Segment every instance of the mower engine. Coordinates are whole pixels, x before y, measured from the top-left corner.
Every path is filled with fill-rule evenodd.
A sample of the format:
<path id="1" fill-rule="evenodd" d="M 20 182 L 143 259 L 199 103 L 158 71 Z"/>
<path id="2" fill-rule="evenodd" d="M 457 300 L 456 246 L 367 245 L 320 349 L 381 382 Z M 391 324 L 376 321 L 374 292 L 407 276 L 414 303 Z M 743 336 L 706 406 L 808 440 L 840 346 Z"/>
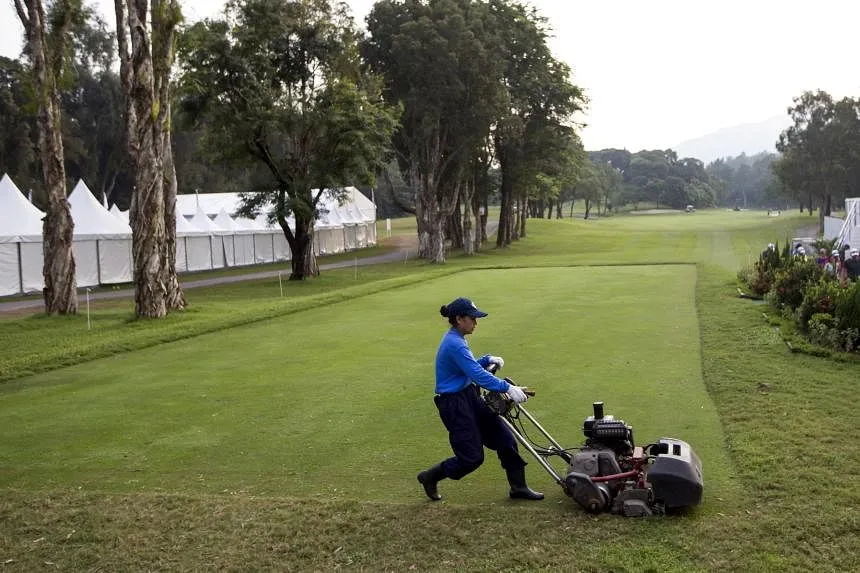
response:
<path id="1" fill-rule="evenodd" d="M 696 505 L 701 502 L 703 487 L 701 463 L 689 444 L 679 439 L 665 438 L 644 447 L 635 447 L 632 427 L 610 415 L 603 415 L 603 402 L 594 402 L 593 407 L 594 413 L 585 420 L 582 430 L 587 440 L 578 451 L 569 455 L 569 466 L 562 485 L 568 495 L 588 511 L 598 513 L 609 509 L 612 513 L 637 517 L 663 513 L 670 510 Z"/>

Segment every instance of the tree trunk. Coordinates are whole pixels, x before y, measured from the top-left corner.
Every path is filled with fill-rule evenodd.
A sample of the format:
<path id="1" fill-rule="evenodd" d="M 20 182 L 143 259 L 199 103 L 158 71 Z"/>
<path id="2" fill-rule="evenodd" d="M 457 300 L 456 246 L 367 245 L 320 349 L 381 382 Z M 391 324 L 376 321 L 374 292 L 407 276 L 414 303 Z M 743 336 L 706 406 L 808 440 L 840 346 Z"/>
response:
<path id="1" fill-rule="evenodd" d="M 168 311 L 175 310 L 184 310 L 188 305 L 182 289 L 179 283 L 176 271 L 176 208 L 177 180 L 173 158 L 170 131 L 164 130 L 162 144 L 163 148 L 164 164 L 163 168 L 165 239 L 162 258 L 163 267 L 162 272 L 165 277 L 165 304 Z"/>
<path id="2" fill-rule="evenodd" d="M 43 252 L 44 301 L 46 314 L 75 314 L 77 310 L 77 300 L 76 267 L 72 248 L 74 224 L 66 194 L 66 180 L 64 166 L 64 154 L 60 128 L 60 110 L 56 89 L 48 89 L 53 92 L 53 102 L 43 102 L 46 97 L 45 91 L 40 99 L 38 126 L 40 148 L 43 174 L 48 192 L 46 215 L 43 220 Z"/>
<path id="3" fill-rule="evenodd" d="M 313 221 L 295 212 L 295 231 L 291 240 L 290 234 L 285 231 L 292 252 L 291 263 L 291 274 L 288 280 L 295 281 L 300 281 L 306 278 L 317 276 L 319 272 L 318 264 L 313 249 Z M 286 219 L 282 225 L 286 225 Z"/>
<path id="4" fill-rule="evenodd" d="M 61 123 L 61 110 L 57 83 L 62 71 L 65 54 L 65 36 L 70 23 L 72 10 L 81 6 L 67 3 L 63 10 L 66 17 L 63 21 L 53 22 L 49 32 L 43 4 L 40 0 L 26 1 L 26 10 L 19 0 L 15 0 L 14 5 L 24 27 L 31 59 L 38 106 L 37 124 L 38 140 L 42 172 L 47 192 L 46 214 L 43 220 L 43 267 L 45 312 L 50 315 L 61 314 L 75 314 L 77 310 L 75 263 L 72 249 L 74 225 L 67 196 Z"/>
<path id="5" fill-rule="evenodd" d="M 450 242 L 451 248 L 459 249 L 464 247 L 464 235 L 460 213 L 460 203 L 458 199 L 455 209 L 446 219 L 446 237 Z"/>
<path id="6" fill-rule="evenodd" d="M 499 218 L 499 225 L 497 231 L 496 247 L 505 247 L 510 245 L 512 240 L 513 214 L 513 205 L 514 199 L 513 182 L 511 177 L 505 168 L 504 164 L 502 164 L 502 177 L 500 193 L 501 195 L 501 208 Z"/>
<path id="7" fill-rule="evenodd" d="M 487 228 L 489 205 L 486 196 L 481 203 L 479 208 L 480 224 L 481 229 L 480 238 L 481 243 L 484 243 L 488 241 Z"/>
<path id="8" fill-rule="evenodd" d="M 174 54 L 174 30 L 181 16 L 177 0 L 153 0 L 151 10 L 148 0 L 114 0 L 117 22 L 117 37 L 121 79 L 125 101 L 126 141 L 132 161 L 135 180 L 130 212 L 130 223 L 133 235 L 133 264 L 135 292 L 135 312 L 137 317 L 164 318 L 169 308 L 184 308 L 185 302 L 175 271 L 175 210 L 176 179 L 170 143 L 170 113 L 169 76 Z M 151 37 L 146 23 L 151 22 Z"/>
<path id="9" fill-rule="evenodd" d="M 462 186 L 462 193 L 460 203 L 463 207 L 462 212 L 462 222 L 461 227 L 463 242 L 462 246 L 466 255 L 474 255 L 476 250 L 475 231 L 472 221 L 472 200 L 475 193 L 475 187 L 473 182 L 468 182 Z M 455 215 L 459 214 L 459 208 L 455 211 Z"/>
<path id="10" fill-rule="evenodd" d="M 416 205 L 416 215 L 419 238 L 419 256 L 432 262 L 441 264 L 445 262 L 443 234 L 443 220 L 434 193 L 428 199 L 426 191 L 419 189 Z"/>
<path id="11" fill-rule="evenodd" d="M 518 229 L 517 240 L 526 238 L 526 222 L 528 217 L 528 213 L 527 209 L 528 199 L 525 197 L 520 197 L 520 203 L 521 207 L 518 211 L 519 218 L 517 227 Z"/>
<path id="12" fill-rule="evenodd" d="M 163 165 L 157 149 L 161 144 L 161 133 L 155 128 L 158 116 L 150 38 L 147 30 L 148 0 L 128 0 L 129 8 L 126 19 L 119 20 L 125 11 L 121 5 L 124 0 L 115 0 L 122 77 L 126 102 L 128 136 L 135 177 L 135 182 L 129 215 L 133 238 L 133 279 L 135 287 L 135 313 L 137 317 L 161 318 L 167 315 L 165 281 L 162 258 L 165 239 L 164 182 Z M 127 30 L 131 51 L 126 53 L 119 29 L 124 37 Z"/>
<path id="13" fill-rule="evenodd" d="M 160 273 L 163 279 L 166 311 L 185 309 L 187 303 L 176 273 L 176 208 L 177 180 L 173 156 L 171 130 L 172 121 L 170 85 L 170 73 L 174 58 L 174 43 L 175 29 L 180 20 L 179 5 L 176 0 L 152 0 L 152 51 L 154 82 L 158 114 L 158 119 L 153 127 L 157 138 L 157 152 L 161 158 L 164 224 L 165 229 L 162 249 Z"/>

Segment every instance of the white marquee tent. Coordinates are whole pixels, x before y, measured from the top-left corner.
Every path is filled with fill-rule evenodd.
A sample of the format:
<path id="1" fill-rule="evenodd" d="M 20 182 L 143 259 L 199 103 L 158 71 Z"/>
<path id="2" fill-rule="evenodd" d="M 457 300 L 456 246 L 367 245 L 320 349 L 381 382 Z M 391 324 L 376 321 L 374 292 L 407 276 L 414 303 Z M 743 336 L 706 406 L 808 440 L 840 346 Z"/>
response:
<path id="1" fill-rule="evenodd" d="M 132 278 L 132 238 L 130 226 L 110 213 L 94 196 L 83 181 L 79 181 L 68 198 L 74 223 L 73 249 L 76 265 L 76 279 L 79 287 L 130 282 Z"/>
<path id="2" fill-rule="evenodd" d="M 8 175 L 4 175 L 0 181 L 0 296 L 15 294 L 22 292 L 39 292 L 43 286 L 42 219 L 44 214 L 27 200 Z"/>
<path id="3" fill-rule="evenodd" d="M 267 263 L 290 260 L 291 253 L 282 229 L 276 224 L 269 224 L 264 215 L 252 220 L 232 217 L 240 203 L 237 193 L 209 193 L 177 196 L 177 221 L 176 267 L 178 272 L 206 270 L 225 267 Z M 132 280 L 132 238 L 127 211 L 120 211 L 115 204 L 109 211 L 92 194 L 82 180 L 68 197 L 75 225 L 73 245 L 76 262 L 76 276 L 79 287 L 128 282 Z M 0 296 L 39 291 L 43 288 L 42 219 L 44 215 L 28 201 L 7 175 L 0 179 Z M 342 204 L 326 192 L 320 200 L 320 216 L 314 227 L 314 250 L 319 255 L 335 254 L 376 243 L 375 205 L 355 188 L 346 188 L 345 198 Z M 287 223 L 294 228 L 292 216 Z"/>

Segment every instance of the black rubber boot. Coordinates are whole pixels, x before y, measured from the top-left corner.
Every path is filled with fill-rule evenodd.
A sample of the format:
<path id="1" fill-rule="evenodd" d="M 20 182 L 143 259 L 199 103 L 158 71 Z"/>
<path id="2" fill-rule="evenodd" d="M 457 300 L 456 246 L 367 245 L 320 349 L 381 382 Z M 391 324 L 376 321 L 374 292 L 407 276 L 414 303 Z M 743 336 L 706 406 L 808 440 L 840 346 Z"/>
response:
<path id="1" fill-rule="evenodd" d="M 511 487 L 510 492 L 510 497 L 514 499 L 541 500 L 544 499 L 544 494 L 533 490 L 527 486 L 525 478 L 525 468 L 521 467 L 517 469 L 506 469 L 507 478 Z"/>
<path id="2" fill-rule="evenodd" d="M 432 501 L 437 501 L 443 499 L 437 490 L 437 486 L 438 482 L 447 477 L 444 469 L 441 463 L 440 463 L 424 471 L 420 472 L 417 476 L 418 481 L 423 485 L 426 494 Z"/>

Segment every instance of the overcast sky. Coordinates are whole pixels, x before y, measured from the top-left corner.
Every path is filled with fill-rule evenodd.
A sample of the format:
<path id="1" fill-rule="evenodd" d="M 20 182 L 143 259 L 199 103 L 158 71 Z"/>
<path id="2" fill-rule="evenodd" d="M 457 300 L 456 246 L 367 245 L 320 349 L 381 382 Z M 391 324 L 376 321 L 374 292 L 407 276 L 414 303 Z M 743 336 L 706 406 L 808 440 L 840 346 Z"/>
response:
<path id="1" fill-rule="evenodd" d="M 531 2 L 549 19 L 554 35 L 551 44 L 555 55 L 573 67 L 573 81 L 584 88 L 591 100 L 582 139 L 588 149 L 619 147 L 632 150 L 663 148 L 736 124 L 762 121 L 785 112 L 793 98 L 805 90 L 822 89 L 837 97 L 860 96 L 860 66 L 857 61 L 857 28 L 860 4 L 849 0 L 616 0 L 535 0 Z M 0 55 L 15 58 L 20 52 L 22 29 L 10 0 L 0 0 Z M 182 0 L 183 12 L 189 21 L 217 14 L 223 4 L 218 0 Z M 374 0 L 349 0 L 357 20 L 362 24 Z M 113 0 L 95 0 L 109 22 L 113 22 Z"/>

